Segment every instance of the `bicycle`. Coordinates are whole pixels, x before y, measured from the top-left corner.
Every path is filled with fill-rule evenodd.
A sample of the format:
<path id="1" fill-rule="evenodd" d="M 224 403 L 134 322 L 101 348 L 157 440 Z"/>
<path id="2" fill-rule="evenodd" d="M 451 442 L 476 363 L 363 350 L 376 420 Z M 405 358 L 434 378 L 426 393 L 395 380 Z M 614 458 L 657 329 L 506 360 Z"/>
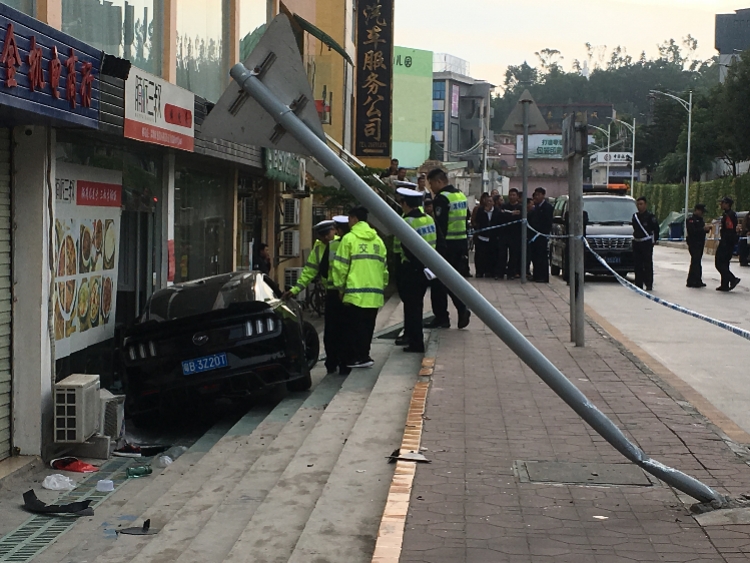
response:
<path id="1" fill-rule="evenodd" d="M 319 278 L 315 278 L 308 287 L 303 306 L 306 310 L 310 310 L 316 313 L 320 317 L 325 315 L 325 306 L 326 290 Z"/>

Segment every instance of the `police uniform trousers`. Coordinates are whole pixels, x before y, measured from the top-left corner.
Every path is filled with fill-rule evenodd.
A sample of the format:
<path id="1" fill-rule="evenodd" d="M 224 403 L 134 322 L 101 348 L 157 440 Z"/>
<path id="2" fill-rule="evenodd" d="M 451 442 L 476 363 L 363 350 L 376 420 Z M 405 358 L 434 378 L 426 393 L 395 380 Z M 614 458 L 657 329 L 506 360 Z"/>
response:
<path id="1" fill-rule="evenodd" d="M 342 349 L 341 353 L 344 365 L 351 365 L 356 362 L 364 361 L 369 358 L 370 348 L 378 312 L 378 308 L 364 308 L 345 303 L 342 305 L 343 315 L 342 333 L 340 333 Z"/>
<path id="2" fill-rule="evenodd" d="M 653 286 L 653 242 L 649 240 L 647 241 L 633 241 L 634 263 L 635 285 L 643 290 L 643 287 L 650 288 Z"/>
<path id="3" fill-rule="evenodd" d="M 404 277 L 403 291 L 401 295 L 404 308 L 404 335 L 410 348 L 424 351 L 424 341 L 422 321 L 423 319 L 424 299 L 429 283 L 421 266 L 405 262 L 401 271 Z"/>
<path id="4" fill-rule="evenodd" d="M 688 247 L 691 259 L 687 282 L 687 286 L 700 286 L 702 283 L 702 258 L 704 251 L 704 244 L 702 240 L 700 244 L 689 244 Z"/>
<path id="5" fill-rule="evenodd" d="M 736 276 L 730 271 L 730 264 L 733 253 L 733 246 L 727 245 L 720 242 L 717 248 L 715 258 L 715 266 L 721 277 L 721 287 L 727 289 L 736 280 Z"/>
<path id="6" fill-rule="evenodd" d="M 549 263 L 548 252 L 547 237 L 533 233 L 536 237 L 529 246 L 533 268 L 533 281 L 549 282 Z"/>
<path id="7" fill-rule="evenodd" d="M 431 282 L 431 303 L 436 322 L 449 322 L 448 301 L 449 294 L 459 314 L 466 310 L 465 304 L 456 296 L 445 287 L 440 280 L 436 279 Z M 467 241 L 449 241 L 445 251 L 441 253 L 451 266 L 460 273 L 462 272 L 462 266 L 467 245 Z"/>
<path id="8" fill-rule="evenodd" d="M 338 290 L 330 290 L 326 292 L 324 326 L 324 347 L 326 356 L 325 365 L 328 372 L 336 371 L 340 367 L 345 367 L 345 363 L 342 355 L 342 335 L 344 331 L 344 309 Z"/>
<path id="9" fill-rule="evenodd" d="M 521 234 L 520 229 L 514 229 L 514 227 L 510 227 L 511 232 L 510 232 L 505 235 L 505 239 L 507 246 L 507 252 L 508 258 L 506 271 L 508 279 L 510 279 L 521 274 Z M 504 254 L 504 251 L 501 245 L 501 266 L 502 264 L 502 258 Z"/>

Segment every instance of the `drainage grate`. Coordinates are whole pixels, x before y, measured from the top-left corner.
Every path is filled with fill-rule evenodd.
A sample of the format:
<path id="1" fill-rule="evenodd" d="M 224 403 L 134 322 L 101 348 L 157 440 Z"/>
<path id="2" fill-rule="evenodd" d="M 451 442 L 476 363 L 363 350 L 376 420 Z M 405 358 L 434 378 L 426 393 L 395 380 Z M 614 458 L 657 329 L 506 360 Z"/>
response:
<path id="1" fill-rule="evenodd" d="M 75 516 L 57 516 L 35 515 L 30 518 L 15 530 L 4 537 L 0 541 L 0 563 L 27 563 L 46 548 L 60 536 L 73 527 L 79 518 Z M 59 496 L 56 502 L 62 504 L 83 500 L 92 500 L 90 507 L 94 508 L 103 502 L 113 492 L 104 492 L 96 491 L 96 482 L 101 479 L 111 479 L 114 483 L 115 491 L 127 480 L 126 469 L 134 461 L 129 458 L 115 458 L 102 465 L 98 472 L 91 474 L 81 482 L 75 490 L 64 493 Z"/>
<path id="2" fill-rule="evenodd" d="M 636 486 L 650 486 L 654 484 L 640 468 L 632 464 L 577 463 L 544 461 L 525 461 L 519 460 L 514 463 L 516 473 L 521 482 L 584 485 Z"/>

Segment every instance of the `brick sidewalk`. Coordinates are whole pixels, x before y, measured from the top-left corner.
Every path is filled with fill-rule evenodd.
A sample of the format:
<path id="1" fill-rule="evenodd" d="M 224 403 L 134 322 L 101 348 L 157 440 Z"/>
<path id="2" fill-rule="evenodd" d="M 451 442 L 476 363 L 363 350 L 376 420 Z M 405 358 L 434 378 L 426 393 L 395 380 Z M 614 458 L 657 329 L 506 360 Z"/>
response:
<path id="1" fill-rule="evenodd" d="M 664 561 L 681 562 L 750 561 L 750 526 L 699 526 L 677 495 L 666 485 L 601 487 L 521 482 L 513 470 L 515 460 L 628 464 L 627 460 L 596 434 L 494 335 L 474 316 L 468 330 L 442 330 L 430 395 L 422 444 L 433 464 L 418 467 L 407 520 L 401 562 L 533 563 Z M 735 497 L 750 490 L 750 469 L 688 404 L 675 401 L 680 397 L 590 322 L 586 326 L 586 348 L 577 349 L 569 343 L 568 306 L 553 286 L 474 280 L 475 286 L 649 456 L 696 477 L 723 494 Z"/>

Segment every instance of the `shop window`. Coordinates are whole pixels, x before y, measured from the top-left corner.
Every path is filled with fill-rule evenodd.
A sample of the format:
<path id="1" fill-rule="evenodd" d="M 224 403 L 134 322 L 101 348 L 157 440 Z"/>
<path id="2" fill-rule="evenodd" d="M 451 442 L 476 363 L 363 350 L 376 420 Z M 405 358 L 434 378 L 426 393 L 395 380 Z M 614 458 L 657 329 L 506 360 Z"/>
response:
<path id="1" fill-rule="evenodd" d="M 228 29 L 228 15 L 224 9 L 226 2 L 217 0 L 210 2 L 203 0 L 179 0 L 177 7 L 177 84 L 212 102 L 217 101 L 223 91 L 223 86 L 225 82 L 224 59 L 226 49 L 224 47 L 224 28 Z"/>
<path id="2" fill-rule="evenodd" d="M 205 171 L 181 167 L 175 171 L 175 255 L 176 261 L 175 282 L 187 281 L 231 271 L 231 241 L 233 226 L 231 200 L 231 181 L 227 175 L 215 175 Z"/>
<path id="3" fill-rule="evenodd" d="M 62 31 L 106 52 L 128 59 L 137 67 L 157 75 L 161 75 L 161 59 L 162 49 L 161 38 L 163 34 L 162 17 L 163 11 L 162 0 L 62 0 Z"/>

